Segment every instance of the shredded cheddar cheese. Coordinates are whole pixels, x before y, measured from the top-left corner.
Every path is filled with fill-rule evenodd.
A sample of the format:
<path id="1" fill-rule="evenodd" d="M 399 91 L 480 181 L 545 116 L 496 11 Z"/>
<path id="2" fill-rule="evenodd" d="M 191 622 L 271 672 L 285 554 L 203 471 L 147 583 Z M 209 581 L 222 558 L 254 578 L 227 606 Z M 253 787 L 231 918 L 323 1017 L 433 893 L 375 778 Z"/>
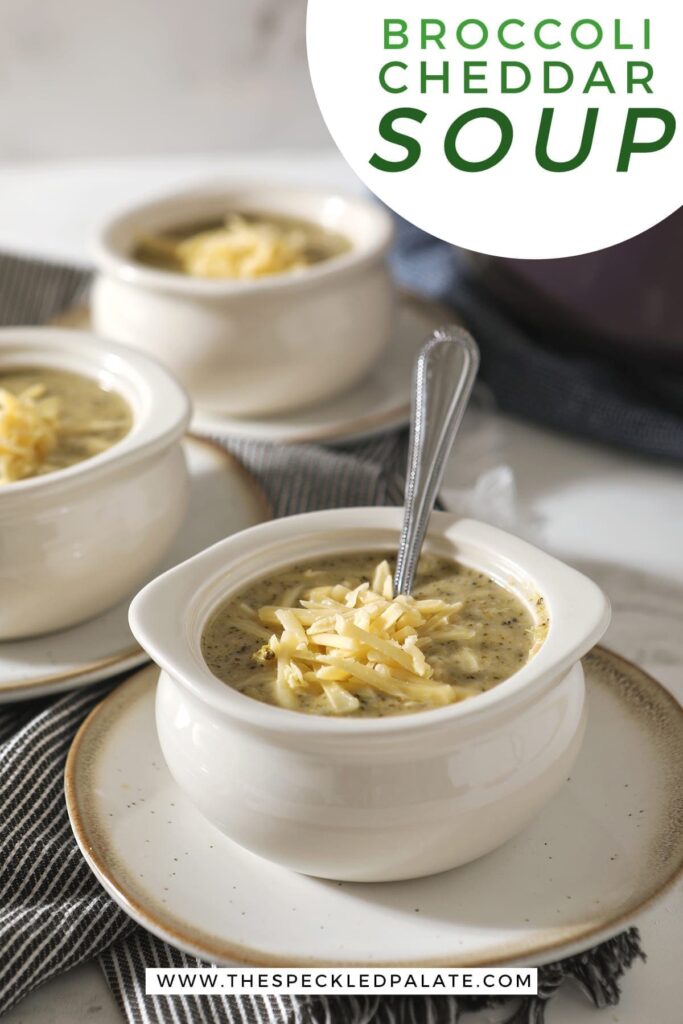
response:
<path id="1" fill-rule="evenodd" d="M 57 445 L 58 433 L 59 399 L 45 396 L 45 386 L 36 383 L 16 396 L 4 388 L 0 388 L 0 485 L 30 477 L 36 473 Z"/>
<path id="2" fill-rule="evenodd" d="M 267 275 L 302 269 L 309 263 L 306 257 L 307 239 L 300 229 L 263 222 L 250 222 L 239 216 L 231 216 L 224 227 L 199 233 L 177 244 L 176 254 L 185 272 L 195 276 L 225 278 L 251 279 Z"/>
<path id="3" fill-rule="evenodd" d="M 472 689 L 439 681 L 425 654 L 431 643 L 446 639 L 471 639 L 472 632 L 456 624 L 463 602 L 449 603 L 438 598 L 422 599 L 393 595 L 393 583 L 388 562 L 378 564 L 371 580 L 352 589 L 343 585 L 298 588 L 291 607 L 264 606 L 254 611 L 244 604 L 242 608 L 251 636 L 268 637 L 254 656 L 259 663 L 275 670 L 275 694 L 278 705 L 295 709 L 297 691 L 324 693 L 332 712 L 341 715 L 355 712 L 361 705 L 356 693 L 367 688 L 393 697 L 405 704 L 417 701 L 437 708 L 472 696 Z"/>
<path id="4" fill-rule="evenodd" d="M 303 227 L 293 224 L 267 220 L 255 220 L 232 214 L 223 224 L 199 231 L 181 239 L 165 236 L 146 236 L 139 241 L 138 254 L 146 262 L 170 267 L 191 276 L 209 278 L 257 279 L 264 276 L 301 270 L 311 264 L 313 238 Z"/>

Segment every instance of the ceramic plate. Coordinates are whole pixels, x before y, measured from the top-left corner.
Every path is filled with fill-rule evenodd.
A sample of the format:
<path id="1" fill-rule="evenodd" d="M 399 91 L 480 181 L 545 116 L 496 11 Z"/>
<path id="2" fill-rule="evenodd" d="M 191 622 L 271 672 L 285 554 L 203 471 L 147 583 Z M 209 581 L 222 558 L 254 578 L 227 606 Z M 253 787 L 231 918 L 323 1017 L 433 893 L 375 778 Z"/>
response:
<path id="1" fill-rule="evenodd" d="M 320 405 L 276 417 L 256 418 L 235 418 L 196 411 L 192 426 L 195 432 L 216 437 L 248 438 L 275 443 L 340 443 L 372 436 L 408 423 L 410 415 L 412 368 L 418 351 L 435 328 L 460 321 L 454 311 L 435 302 L 401 292 L 399 298 L 396 327 L 387 355 L 363 381 L 347 392 Z M 59 316 L 54 322 L 62 326 L 88 328 L 89 314 L 86 308 L 75 308 Z"/>
<path id="2" fill-rule="evenodd" d="M 130 597 L 96 619 L 71 629 L 37 638 L 0 644 L 0 704 L 44 695 L 78 687 L 115 674 L 144 663 L 148 658 L 136 643 L 128 627 L 127 616 Z M 267 502 L 258 484 L 235 458 L 217 445 L 205 440 L 188 438 L 184 443 L 192 480 L 190 507 L 184 526 L 164 562 L 153 575 L 182 561 L 228 535 L 269 518 Z"/>
<path id="3" fill-rule="evenodd" d="M 590 724 L 576 768 L 558 795 L 525 831 L 496 852 L 457 870 L 413 882 L 374 884 L 335 883 L 294 874 L 247 853 L 216 831 L 181 795 L 167 771 L 156 738 L 154 718 L 155 667 L 137 674 L 102 702 L 84 723 L 72 746 L 66 769 L 66 796 L 72 826 L 82 852 L 103 886 L 136 921 L 176 946 L 217 963 L 254 962 L 269 965 L 331 964 L 336 966 L 388 964 L 469 966 L 516 962 L 543 963 L 571 954 L 619 931 L 683 872 L 683 709 L 658 683 L 614 654 L 598 648 L 586 659 Z"/>

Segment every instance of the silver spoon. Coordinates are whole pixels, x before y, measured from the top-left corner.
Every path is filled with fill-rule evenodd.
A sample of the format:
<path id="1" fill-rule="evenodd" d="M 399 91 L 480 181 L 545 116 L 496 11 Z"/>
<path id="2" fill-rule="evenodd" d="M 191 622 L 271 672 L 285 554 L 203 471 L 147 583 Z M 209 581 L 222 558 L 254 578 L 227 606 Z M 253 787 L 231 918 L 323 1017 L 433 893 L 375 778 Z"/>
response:
<path id="1" fill-rule="evenodd" d="M 479 367 L 479 350 L 472 336 L 458 325 L 438 329 L 421 351 L 415 365 L 413 384 L 412 414 L 403 524 L 394 579 L 394 593 L 408 595 L 412 592 L 416 570 L 432 510 L 443 478 L 446 462 L 469 400 Z"/>

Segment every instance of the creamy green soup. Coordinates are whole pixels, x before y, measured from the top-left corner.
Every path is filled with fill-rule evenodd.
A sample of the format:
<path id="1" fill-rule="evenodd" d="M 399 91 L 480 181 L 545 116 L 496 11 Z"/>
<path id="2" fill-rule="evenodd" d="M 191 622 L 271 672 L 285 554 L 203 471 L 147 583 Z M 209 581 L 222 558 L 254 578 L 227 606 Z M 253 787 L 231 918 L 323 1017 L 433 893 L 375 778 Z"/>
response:
<path id="1" fill-rule="evenodd" d="M 132 428 L 132 412 L 122 396 L 101 386 L 97 380 L 73 372 L 47 367 L 19 367 L 0 371 L 0 484 L 55 472 L 95 456 L 120 441 Z"/>
<path id="2" fill-rule="evenodd" d="M 345 237 L 309 221 L 281 216 L 241 212 L 228 214 L 224 219 L 181 226 L 161 232 L 140 236 L 131 254 L 136 261 L 154 268 L 197 277 L 249 280 L 279 274 L 297 273 L 348 251 L 351 246 Z"/>
<path id="3" fill-rule="evenodd" d="M 382 598 L 371 589 L 383 552 L 342 553 L 289 567 L 257 580 L 224 603 L 210 618 L 203 632 L 202 652 L 208 666 L 218 678 L 253 699 L 310 714 L 374 717 L 418 712 L 481 694 L 507 679 L 526 663 L 547 632 L 543 603 L 539 598 L 535 618 L 518 597 L 486 575 L 442 557 L 422 556 L 413 593 L 417 608 L 406 608 L 404 617 L 392 623 L 403 607 L 390 596 Z M 276 618 L 290 619 L 283 609 L 290 609 L 299 617 L 288 634 Z M 279 660 L 287 646 L 286 678 L 278 677 Z M 391 642 L 393 655 L 385 659 L 386 642 Z M 319 632 L 302 640 L 299 630 Z M 324 646 L 309 646 L 319 639 Z M 354 600 L 358 609 L 346 606 Z M 442 605 L 452 611 L 440 613 Z"/>

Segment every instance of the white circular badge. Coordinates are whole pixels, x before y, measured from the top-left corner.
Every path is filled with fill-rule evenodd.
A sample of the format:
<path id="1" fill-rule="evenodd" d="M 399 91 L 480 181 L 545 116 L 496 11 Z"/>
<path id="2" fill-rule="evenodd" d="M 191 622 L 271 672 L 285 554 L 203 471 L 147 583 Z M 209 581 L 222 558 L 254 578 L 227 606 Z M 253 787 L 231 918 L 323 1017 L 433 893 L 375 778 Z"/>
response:
<path id="1" fill-rule="evenodd" d="M 406 0 L 308 0 L 308 50 L 312 81 L 322 113 L 338 148 L 362 181 L 393 210 L 429 233 L 464 247 L 493 255 L 522 258 L 548 258 L 575 255 L 610 246 L 644 231 L 678 209 L 683 199 L 683 7 L 673 0 L 605 0 L 580 6 L 543 0 L 454 4 L 451 0 L 430 0 L 429 5 Z"/>

